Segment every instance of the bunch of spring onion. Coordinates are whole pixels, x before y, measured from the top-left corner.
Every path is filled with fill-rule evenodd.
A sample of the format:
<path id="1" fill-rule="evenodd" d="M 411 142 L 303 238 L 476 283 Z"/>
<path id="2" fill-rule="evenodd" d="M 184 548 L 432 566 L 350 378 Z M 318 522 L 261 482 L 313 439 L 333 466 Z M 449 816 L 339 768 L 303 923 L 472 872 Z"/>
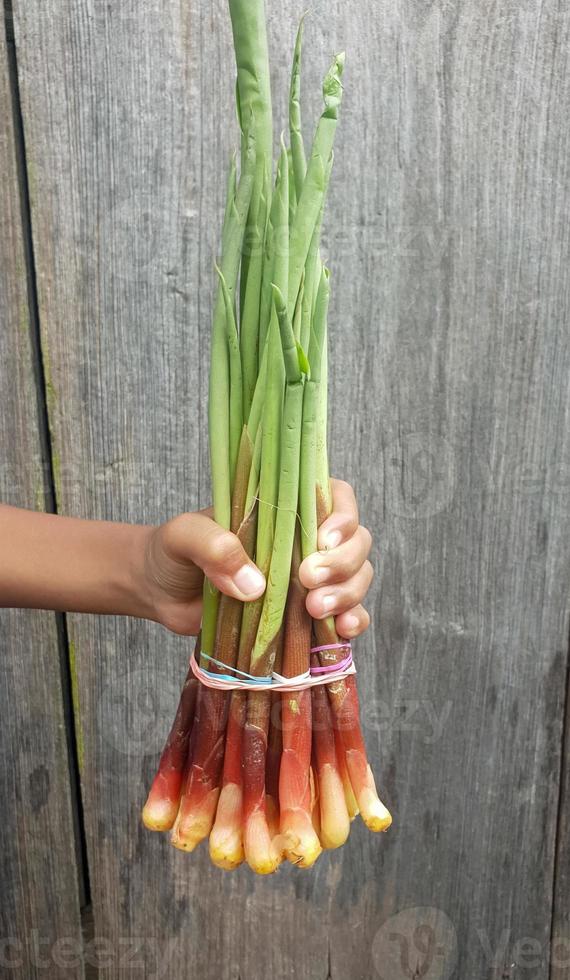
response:
<path id="1" fill-rule="evenodd" d="M 272 163 L 273 131 L 264 0 L 229 0 L 238 72 L 237 99 L 241 139 L 240 177 L 235 160 L 230 173 L 212 334 L 209 425 L 215 520 L 234 532 L 267 579 L 263 597 L 247 605 L 221 594 L 205 582 L 202 627 L 195 655 L 204 669 L 228 673 L 235 669 L 263 679 L 277 673 L 295 679 L 317 664 L 328 666 L 346 658 L 332 619 L 312 622 L 305 605 L 306 594 L 297 574 L 301 560 L 317 550 L 317 529 L 332 507 L 327 456 L 327 318 L 331 278 L 321 259 L 319 247 L 323 210 L 331 173 L 334 139 L 342 96 L 343 54 L 335 57 L 323 85 L 324 108 L 317 126 L 310 155 L 306 156 L 301 129 L 300 91 L 302 26 L 295 49 L 290 96 L 290 149 L 283 141 L 274 180 Z M 359 813 L 372 831 L 386 830 L 392 819 L 377 794 L 361 731 L 354 676 L 292 693 L 251 690 L 212 690 L 188 673 L 176 717 L 143 813 L 147 828 L 170 832 L 173 846 L 190 852 L 206 837 L 214 864 L 232 870 L 245 860 L 256 873 L 272 873 L 284 859 L 309 868 L 325 848 L 336 848 L 346 841 L 352 819 Z M 311 655 L 312 647 L 334 647 Z"/>

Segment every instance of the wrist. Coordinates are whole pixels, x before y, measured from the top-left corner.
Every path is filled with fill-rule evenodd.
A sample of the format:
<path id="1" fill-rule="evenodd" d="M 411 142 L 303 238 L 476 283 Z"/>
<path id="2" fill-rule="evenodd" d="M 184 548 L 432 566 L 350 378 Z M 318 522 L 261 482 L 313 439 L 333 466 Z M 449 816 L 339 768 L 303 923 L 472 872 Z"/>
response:
<path id="1" fill-rule="evenodd" d="M 125 614 L 138 618 L 156 621 L 157 617 L 154 593 L 148 574 L 149 551 L 152 537 L 155 531 L 155 527 L 140 525 L 129 525 L 131 539 L 124 555 L 124 562 L 122 582 L 126 605 Z"/>

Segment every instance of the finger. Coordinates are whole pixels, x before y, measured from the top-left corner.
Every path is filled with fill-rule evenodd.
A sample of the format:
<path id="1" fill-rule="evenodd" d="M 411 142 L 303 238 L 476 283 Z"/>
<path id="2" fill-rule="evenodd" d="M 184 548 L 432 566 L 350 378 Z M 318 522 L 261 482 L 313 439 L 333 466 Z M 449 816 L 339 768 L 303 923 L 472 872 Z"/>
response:
<path id="1" fill-rule="evenodd" d="M 368 557 L 371 549 L 372 539 L 370 533 L 366 528 L 359 526 L 354 534 L 350 539 L 331 551 L 317 552 L 304 560 L 299 569 L 299 576 L 302 584 L 308 589 L 314 589 L 325 584 L 336 584 L 347 580 L 357 573 Z"/>
<path id="2" fill-rule="evenodd" d="M 347 482 L 338 480 L 331 480 L 333 512 L 320 527 L 318 535 L 318 548 L 324 550 L 336 548 L 344 541 L 348 540 L 357 530 L 359 523 L 358 509 L 353 489 Z"/>
<path id="3" fill-rule="evenodd" d="M 222 528 L 203 513 L 189 513 L 176 518 L 165 527 L 165 546 L 173 558 L 181 562 L 193 562 L 201 568 L 209 580 L 224 593 L 244 601 L 250 601 L 262 595 L 266 586 L 265 577 L 248 557 L 237 536 Z"/>
<path id="4" fill-rule="evenodd" d="M 352 639 L 360 635 L 366 631 L 370 624 L 370 617 L 368 613 L 361 604 L 343 613 L 336 618 L 336 627 L 339 637 L 346 639 Z"/>
<path id="5" fill-rule="evenodd" d="M 368 591 L 373 578 L 373 571 L 371 563 L 367 560 L 360 570 L 348 581 L 338 585 L 326 586 L 309 592 L 306 601 L 307 610 L 314 619 L 322 619 L 328 616 L 337 616 L 360 604 Z"/>

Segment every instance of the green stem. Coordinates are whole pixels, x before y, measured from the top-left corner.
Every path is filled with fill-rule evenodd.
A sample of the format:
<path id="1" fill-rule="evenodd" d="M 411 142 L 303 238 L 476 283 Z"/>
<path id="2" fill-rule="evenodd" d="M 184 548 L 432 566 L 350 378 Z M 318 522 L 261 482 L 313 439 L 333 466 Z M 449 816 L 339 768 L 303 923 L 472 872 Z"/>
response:
<path id="1" fill-rule="evenodd" d="M 293 322 L 293 329 L 296 341 L 302 346 L 303 309 L 305 290 L 305 272 L 303 272 L 302 278 L 296 305 Z"/>
<path id="2" fill-rule="evenodd" d="M 305 384 L 303 404 L 300 469 L 299 496 L 299 508 L 301 528 L 301 550 L 303 559 L 314 553 L 317 549 L 316 470 L 316 385 L 312 380 L 308 380 Z"/>
<path id="3" fill-rule="evenodd" d="M 316 486 L 317 482 L 317 412 L 322 382 L 322 361 L 326 331 L 326 322 L 330 293 L 328 269 L 324 269 L 321 278 L 309 348 L 309 361 L 312 375 L 305 385 L 303 412 L 301 448 L 301 463 L 299 497 L 299 506 L 301 521 L 301 545 L 303 559 L 317 551 L 317 532 L 318 528 Z"/>
<path id="4" fill-rule="evenodd" d="M 216 265 L 216 270 L 220 279 L 226 312 L 227 340 L 229 356 L 230 384 L 230 413 L 229 417 L 230 427 L 230 467 L 231 489 L 233 491 L 234 482 L 243 424 L 242 379 L 242 369 L 238 336 L 233 305 L 226 281 L 220 268 Z"/>
<path id="5" fill-rule="evenodd" d="M 262 430 L 260 425 L 257 431 L 254 446 L 249 479 L 246 497 L 245 514 L 249 513 L 258 497 L 261 462 L 262 436 Z"/>
<path id="6" fill-rule="evenodd" d="M 250 210 L 250 222 L 246 230 L 244 252 L 247 257 L 247 279 L 245 285 L 241 319 L 240 346 L 243 371 L 243 410 L 244 420 L 248 419 L 258 374 L 260 319 L 260 305 L 263 275 L 265 237 L 267 218 L 267 200 L 270 189 L 267 180 L 257 201 L 252 203 Z"/>
<path id="7" fill-rule="evenodd" d="M 229 530 L 231 519 L 230 419 L 230 374 L 226 306 L 222 285 L 220 281 L 214 312 L 212 335 L 209 401 L 209 419 L 210 453 L 215 519 L 223 527 Z M 255 163 L 255 144 L 250 137 L 245 170 L 241 177 L 233 203 L 229 209 L 222 249 L 220 266 L 230 299 L 233 305 L 238 274 L 243 236 L 253 187 Z"/>
<path id="8" fill-rule="evenodd" d="M 272 173 L 273 128 L 269 60 L 264 0 L 229 0 L 237 71 L 237 97 L 238 115 L 243 133 L 251 125 L 256 145 L 256 170 L 248 226 L 254 239 L 257 235 L 265 237 L 267 211 L 269 207 L 269 191 Z M 258 328 L 256 322 L 249 322 L 253 311 L 260 300 L 255 298 L 257 278 L 260 272 L 259 263 L 248 253 L 243 256 L 240 305 L 242 328 L 245 323 L 245 348 L 248 354 L 244 374 L 245 383 L 244 402 L 247 417 L 253 386 L 250 367 L 253 362 L 253 352 L 257 346 Z"/>
<path id="9" fill-rule="evenodd" d="M 272 160 L 272 113 L 269 60 L 264 0 L 229 0 L 238 77 L 237 86 L 240 118 L 242 122 L 252 116 L 258 157 L 258 165 L 263 176 L 267 162 Z"/>
<path id="10" fill-rule="evenodd" d="M 266 386 L 262 415 L 262 446 L 260 480 L 257 551 L 256 560 L 262 571 L 267 575 L 271 558 L 279 482 L 280 445 L 285 375 L 277 315 L 273 307 L 266 344 L 267 352 Z M 288 184 L 287 154 L 284 147 L 280 155 L 273 209 L 275 227 L 282 230 L 279 245 L 275 252 L 273 269 L 278 287 L 286 286 L 288 279 Z"/>
<path id="11" fill-rule="evenodd" d="M 265 395 L 267 374 L 268 352 L 267 344 L 265 343 L 258 376 L 247 423 L 249 432 L 254 442 L 260 425 Z"/>
<path id="12" fill-rule="evenodd" d="M 288 171 L 289 193 L 289 227 L 292 227 L 297 206 L 297 197 L 293 161 L 290 149 L 288 152 Z"/>
<path id="13" fill-rule="evenodd" d="M 288 308 L 291 317 L 294 313 L 302 277 L 313 236 L 326 195 L 330 176 L 330 161 L 338 120 L 338 113 L 342 98 L 342 85 L 341 80 L 344 67 L 344 53 L 336 56 L 332 65 L 324 80 L 323 93 L 325 108 L 318 124 L 304 182 L 299 200 L 291 233 L 291 246 L 288 299 Z"/>
<path id="14" fill-rule="evenodd" d="M 316 299 L 323 268 L 320 252 L 320 244 L 325 201 L 324 198 L 321 210 L 310 246 L 305 267 L 303 296 L 302 301 L 302 319 L 300 335 L 301 346 L 305 349 L 309 346 L 312 321 Z M 334 154 L 330 154 L 329 171 L 325 178 L 327 187 L 330 181 Z"/>
<path id="15" fill-rule="evenodd" d="M 289 261 L 289 163 L 286 149 L 283 144 L 278 164 L 276 181 L 270 214 L 266 242 L 260 308 L 259 352 L 262 357 L 269 326 L 274 312 L 272 294 L 272 282 L 276 283 L 286 292 L 289 280 L 284 277 L 288 275 Z"/>
<path id="16" fill-rule="evenodd" d="M 300 199 L 307 168 L 302 131 L 301 102 L 301 65 L 303 34 L 305 14 L 302 18 L 299 26 L 294 53 L 289 102 L 289 113 L 291 152 L 296 192 L 296 201 Z"/>
<path id="17" fill-rule="evenodd" d="M 226 204 L 223 227 L 222 242 L 226 236 L 232 208 L 235 199 L 237 184 L 237 155 L 235 151 L 232 156 L 228 178 L 226 198 Z"/>
<path id="18" fill-rule="evenodd" d="M 273 284 L 274 303 L 278 318 L 287 384 L 295 384 L 301 380 L 301 371 L 299 365 L 299 354 L 294 331 L 289 318 L 285 300 L 278 286 Z"/>
<path id="19" fill-rule="evenodd" d="M 259 627 L 251 657 L 250 672 L 263 676 L 271 674 L 273 667 L 272 659 L 276 648 L 275 642 L 282 625 L 289 585 L 291 563 L 295 531 L 299 481 L 301 426 L 303 403 L 303 382 L 299 381 L 286 386 L 278 502 L 273 545 L 268 581 Z M 264 508 L 260 505 L 260 514 Z"/>
<path id="20" fill-rule="evenodd" d="M 316 368 L 311 375 L 313 381 L 317 384 L 316 407 L 316 481 L 329 513 L 332 509 L 332 500 L 330 488 L 328 453 L 327 423 L 328 409 L 328 353 L 327 349 L 328 329 L 327 322 L 330 297 L 330 271 L 324 268 L 322 273 L 316 300 L 314 318 L 309 357 L 311 359 L 311 351 L 321 350 L 321 356 L 316 358 Z"/>

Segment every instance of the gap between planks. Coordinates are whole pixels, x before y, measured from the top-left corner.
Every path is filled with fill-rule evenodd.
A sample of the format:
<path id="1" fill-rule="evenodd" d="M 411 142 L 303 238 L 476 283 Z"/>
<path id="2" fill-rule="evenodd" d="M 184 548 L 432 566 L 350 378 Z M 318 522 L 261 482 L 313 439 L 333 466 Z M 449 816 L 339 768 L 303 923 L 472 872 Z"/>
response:
<path id="1" fill-rule="evenodd" d="M 50 513 L 57 513 L 57 505 L 52 442 L 49 422 L 46 383 L 43 363 L 30 199 L 27 168 L 25 134 L 20 95 L 12 0 L 4 0 L 3 5 L 11 101 L 22 224 L 22 234 L 26 272 L 26 282 L 33 370 L 36 390 L 38 426 L 44 476 L 44 509 Z M 90 885 L 78 756 L 76 721 L 73 709 L 67 621 L 64 614 L 54 614 L 56 619 L 61 687 L 65 725 L 69 775 L 75 836 L 76 866 L 81 907 L 88 907 L 90 902 Z"/>

